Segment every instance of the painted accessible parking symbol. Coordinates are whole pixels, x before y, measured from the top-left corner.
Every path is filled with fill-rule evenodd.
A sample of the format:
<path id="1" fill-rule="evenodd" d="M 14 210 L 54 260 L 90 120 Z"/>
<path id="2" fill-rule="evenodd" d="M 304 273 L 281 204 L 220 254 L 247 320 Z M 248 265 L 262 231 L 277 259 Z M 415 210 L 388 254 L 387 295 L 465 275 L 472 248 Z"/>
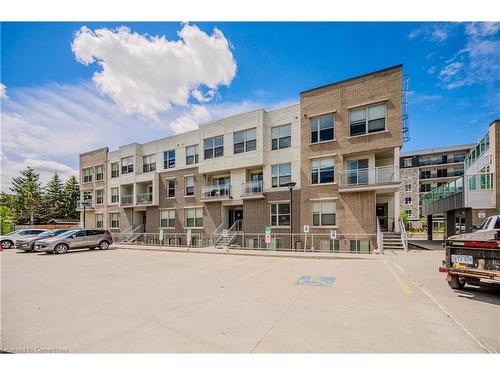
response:
<path id="1" fill-rule="evenodd" d="M 331 276 L 318 276 L 304 275 L 299 278 L 296 282 L 297 285 L 310 286 L 315 286 L 330 287 L 334 284 L 335 280 L 335 277 Z"/>

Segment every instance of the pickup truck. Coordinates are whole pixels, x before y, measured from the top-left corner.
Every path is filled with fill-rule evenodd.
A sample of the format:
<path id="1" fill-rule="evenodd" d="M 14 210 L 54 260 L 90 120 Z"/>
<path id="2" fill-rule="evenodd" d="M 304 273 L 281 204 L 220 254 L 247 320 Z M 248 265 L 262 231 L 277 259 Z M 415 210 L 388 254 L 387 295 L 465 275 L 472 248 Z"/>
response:
<path id="1" fill-rule="evenodd" d="M 500 215 L 495 215 L 486 218 L 479 228 L 472 227 L 473 232 L 449 237 L 446 241 L 445 246 L 445 260 L 443 260 L 443 266 L 438 269 L 441 272 L 447 273 L 447 279 L 449 286 L 453 289 L 463 289 L 468 282 L 471 283 L 487 280 L 494 282 L 500 282 Z"/>

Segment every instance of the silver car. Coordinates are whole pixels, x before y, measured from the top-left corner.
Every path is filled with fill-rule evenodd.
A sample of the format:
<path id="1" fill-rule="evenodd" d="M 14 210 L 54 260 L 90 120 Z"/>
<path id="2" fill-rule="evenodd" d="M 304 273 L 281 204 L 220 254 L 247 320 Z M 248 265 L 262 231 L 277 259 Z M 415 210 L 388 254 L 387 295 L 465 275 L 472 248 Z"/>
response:
<path id="1" fill-rule="evenodd" d="M 69 229 L 57 229 L 53 230 L 49 230 L 33 236 L 27 236 L 17 240 L 16 243 L 16 248 L 25 251 L 25 252 L 34 251 L 35 242 L 38 240 L 44 239 L 61 235 L 69 231 Z"/>
<path id="2" fill-rule="evenodd" d="M 40 234 L 46 231 L 45 229 L 21 229 L 12 232 L 6 235 L 0 237 L 0 244 L 3 249 L 9 249 L 13 247 L 18 239 L 21 239 L 26 237 Z"/>
<path id="3" fill-rule="evenodd" d="M 81 229 L 70 231 L 59 236 L 38 240 L 35 243 L 34 250 L 44 251 L 50 253 L 64 254 L 69 250 L 87 248 L 91 249 L 98 248 L 104 250 L 108 249 L 113 242 L 111 233 L 109 231 L 102 229 Z"/>

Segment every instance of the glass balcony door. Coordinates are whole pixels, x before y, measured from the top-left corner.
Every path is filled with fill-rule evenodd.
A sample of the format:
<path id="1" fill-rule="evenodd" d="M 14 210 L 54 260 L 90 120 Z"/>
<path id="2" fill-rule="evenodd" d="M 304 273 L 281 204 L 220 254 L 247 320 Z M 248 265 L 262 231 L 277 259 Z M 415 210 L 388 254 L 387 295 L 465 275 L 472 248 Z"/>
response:
<path id="1" fill-rule="evenodd" d="M 348 181 L 348 185 L 364 185 L 368 184 L 369 180 L 368 175 L 368 159 L 362 159 L 358 160 L 350 160 L 347 162 L 348 176 L 347 174 Z"/>

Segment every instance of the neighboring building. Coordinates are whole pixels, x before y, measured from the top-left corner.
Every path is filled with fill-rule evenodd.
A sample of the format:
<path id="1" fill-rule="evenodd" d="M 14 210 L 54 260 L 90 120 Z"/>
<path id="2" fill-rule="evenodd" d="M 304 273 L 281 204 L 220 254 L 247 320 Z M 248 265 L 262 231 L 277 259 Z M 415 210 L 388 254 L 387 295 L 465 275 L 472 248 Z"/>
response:
<path id="1" fill-rule="evenodd" d="M 134 226 L 145 232 L 183 233 L 188 226 L 196 233 L 212 234 L 222 228 L 229 228 L 237 222 L 246 234 L 261 233 L 270 225 L 275 233 L 289 233 L 292 222 L 294 233 L 301 233 L 304 225 L 311 225 L 311 233 L 329 234 L 332 229 L 341 234 L 367 235 L 349 243 L 328 240 L 311 244 L 316 247 L 346 247 L 354 250 L 374 248 L 378 217 L 381 227 L 387 231 L 398 230 L 395 220 L 399 217 L 399 151 L 402 144 L 402 65 L 394 67 L 302 92 L 299 103 L 269 111 L 259 109 L 201 125 L 197 130 L 142 144 L 135 143 L 119 147 L 115 152 L 102 149 L 80 155 L 82 199 L 94 202 L 86 210 L 86 225 L 103 226 L 113 231 L 126 231 Z M 87 177 L 104 163 L 104 183 Z M 288 185 L 291 181 L 295 183 L 292 206 Z M 245 236 L 246 245 L 251 245 L 256 238 Z M 103 195 L 103 202 L 98 204 L 95 200 Z"/>
<path id="2" fill-rule="evenodd" d="M 473 144 L 437 148 L 401 153 L 399 165 L 401 177 L 400 194 L 400 201 L 401 211 L 405 210 L 409 212 L 410 225 L 416 229 L 421 229 L 421 197 L 428 192 L 464 174 L 464 161 L 466 156 L 474 146 Z M 435 230 L 444 220 L 443 215 L 435 215 L 433 218 L 433 225 Z"/>
<path id="3" fill-rule="evenodd" d="M 428 223 L 432 219 L 432 215 L 439 214 L 444 214 L 446 219 L 446 236 L 454 235 L 459 231 L 468 231 L 471 225 L 479 226 L 485 217 L 500 213 L 500 191 L 498 190 L 500 174 L 500 120 L 494 120 L 489 126 L 488 132 L 484 136 L 472 149 L 466 156 L 464 163 L 464 175 L 449 182 L 425 194 L 422 198 L 422 214 L 427 216 Z"/>

